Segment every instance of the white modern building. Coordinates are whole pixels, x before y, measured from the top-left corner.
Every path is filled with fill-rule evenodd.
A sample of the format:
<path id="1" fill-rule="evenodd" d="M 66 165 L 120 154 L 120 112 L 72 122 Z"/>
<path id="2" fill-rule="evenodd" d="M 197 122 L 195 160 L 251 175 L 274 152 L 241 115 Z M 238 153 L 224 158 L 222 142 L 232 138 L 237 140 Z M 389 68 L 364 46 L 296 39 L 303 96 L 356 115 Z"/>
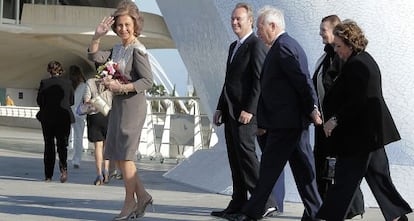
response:
<path id="1" fill-rule="evenodd" d="M 4 102 L 5 91 L 7 87 L 7 93 L 12 95 L 16 105 L 21 106 L 36 106 L 34 97 L 37 93 L 36 89 L 39 85 L 40 80 L 49 76 L 46 70 L 48 62 L 54 60 L 61 62 L 65 69 L 74 64 L 79 65 L 88 76 L 95 75 L 95 65 L 87 59 L 87 48 L 97 25 L 103 17 L 112 15 L 119 0 L 104 1 L 98 0 L 0 0 L 0 52 L 0 89 L 0 103 Z M 162 17 L 158 15 L 144 12 L 145 25 L 140 40 L 148 49 L 165 48 L 176 48 Z M 108 37 L 102 38 L 101 48 L 109 48 L 119 41 L 118 37 L 111 31 Z"/>
<path id="2" fill-rule="evenodd" d="M 414 193 L 411 189 L 414 184 L 414 111 L 414 90 L 413 86 L 414 80 L 414 41 L 410 40 L 414 33 L 414 3 L 410 0 L 369 0 L 365 1 L 351 0 L 347 1 L 333 0 L 303 0 L 299 1 L 285 0 L 262 0 L 258 1 L 248 0 L 256 10 L 265 5 L 275 5 L 285 12 L 287 32 L 300 42 L 308 56 L 311 73 L 317 58 L 322 54 L 323 47 L 319 34 L 319 24 L 323 17 L 332 14 L 337 14 L 343 19 L 353 19 L 363 28 L 369 41 L 367 50 L 374 56 L 382 71 L 382 77 L 384 96 L 393 116 L 402 137 L 401 141 L 392 144 L 386 148 L 391 166 L 391 174 L 395 184 L 402 195 L 414 208 Z M 158 4 L 174 41 L 187 68 L 189 74 L 204 106 L 209 107 L 205 110 L 211 117 L 214 112 L 224 79 L 225 67 L 229 44 L 236 39 L 231 29 L 230 18 L 232 10 L 239 1 L 231 0 L 200 0 L 196 1 L 180 0 L 157 0 Z M 165 176 L 212 191 L 223 193 L 231 192 L 231 182 L 225 149 L 223 132 L 218 128 L 219 142 L 212 150 L 200 150 Z M 296 201 L 300 200 L 291 177 L 288 173 L 287 181 L 286 200 L 291 201 Z M 367 206 L 377 206 L 376 202 L 366 184 L 362 185 Z"/>

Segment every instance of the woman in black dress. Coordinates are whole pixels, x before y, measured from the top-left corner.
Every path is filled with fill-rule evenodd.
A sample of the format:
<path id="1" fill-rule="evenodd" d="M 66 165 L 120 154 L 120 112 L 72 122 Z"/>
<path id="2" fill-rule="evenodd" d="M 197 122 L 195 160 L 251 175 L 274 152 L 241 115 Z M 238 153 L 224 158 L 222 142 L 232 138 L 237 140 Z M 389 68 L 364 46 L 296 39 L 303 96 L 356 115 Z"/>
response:
<path id="1" fill-rule="evenodd" d="M 355 22 L 347 20 L 335 27 L 334 32 L 334 40 L 335 50 L 339 57 L 344 62 L 340 74 L 335 78 L 332 86 L 325 96 L 323 103 L 324 114 L 327 118 L 324 127 L 325 134 L 328 138 L 328 143 L 337 157 L 335 172 L 335 183 L 329 190 L 326 198 L 317 216 L 319 218 L 330 221 L 344 220 L 348 209 L 362 178 L 365 178 L 381 209 L 386 221 L 407 220 L 406 214 L 413 211 L 397 191 L 391 179 L 388 159 L 383 146 L 400 139 L 400 136 L 382 95 L 381 78 L 379 67 L 371 55 L 365 51 L 368 41 L 360 27 Z"/>

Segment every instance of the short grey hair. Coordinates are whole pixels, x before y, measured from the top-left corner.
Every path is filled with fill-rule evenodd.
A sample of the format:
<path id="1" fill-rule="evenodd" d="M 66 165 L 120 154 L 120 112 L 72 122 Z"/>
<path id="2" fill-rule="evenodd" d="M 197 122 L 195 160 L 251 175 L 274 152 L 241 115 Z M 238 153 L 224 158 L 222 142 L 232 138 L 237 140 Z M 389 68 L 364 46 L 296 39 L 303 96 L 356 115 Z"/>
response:
<path id="1" fill-rule="evenodd" d="M 283 30 L 285 30 L 285 23 L 284 16 L 283 12 L 279 9 L 275 7 L 267 5 L 266 5 L 258 11 L 258 16 L 261 17 L 266 24 L 273 23 L 274 23 Z"/>

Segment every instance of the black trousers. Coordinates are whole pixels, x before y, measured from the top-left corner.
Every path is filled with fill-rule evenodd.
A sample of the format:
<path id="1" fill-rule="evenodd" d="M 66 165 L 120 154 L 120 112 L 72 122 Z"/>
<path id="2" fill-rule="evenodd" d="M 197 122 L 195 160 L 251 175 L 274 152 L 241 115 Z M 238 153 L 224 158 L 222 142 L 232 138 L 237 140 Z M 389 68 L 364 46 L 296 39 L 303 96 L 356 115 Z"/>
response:
<path id="1" fill-rule="evenodd" d="M 67 149 L 70 131 L 70 122 L 42 122 L 42 128 L 44 140 L 45 149 L 44 150 L 44 166 L 45 178 L 52 178 L 54 173 L 54 168 L 56 156 L 56 147 L 58 153 L 59 161 L 59 165 L 60 171 L 67 170 Z"/>
<path id="2" fill-rule="evenodd" d="M 316 180 L 318 188 L 319 193 L 323 201 L 325 200 L 328 190 L 332 185 L 333 180 L 327 178 L 327 157 L 335 157 L 335 155 L 331 150 L 332 148 L 327 145 L 327 140 L 323 130 L 323 126 L 315 126 L 315 139 L 314 154 L 315 160 Z M 359 186 L 358 186 L 353 199 L 350 206 L 346 216 L 347 218 L 351 218 L 357 215 L 363 214 L 365 212 L 363 195 L 361 190 Z"/>
<path id="3" fill-rule="evenodd" d="M 249 124 L 242 124 L 231 117 L 228 117 L 225 122 L 225 135 L 229 162 L 232 176 L 233 186 L 233 190 L 232 199 L 227 208 L 228 209 L 234 211 L 240 211 L 244 205 L 248 198 L 248 193 L 251 193 L 256 185 L 259 174 L 259 162 L 256 153 L 256 147 L 255 142 L 256 138 L 257 126 L 256 118 L 254 115 Z M 276 203 L 274 201 L 270 200 L 267 207 L 276 207 Z"/>
<path id="4" fill-rule="evenodd" d="M 322 202 L 317 189 L 315 178 L 315 174 L 313 154 L 309 141 L 309 133 L 308 129 L 294 128 L 296 129 L 279 129 L 267 131 L 266 143 L 261 158 L 259 179 L 250 199 L 243 208 L 242 212 L 252 218 L 260 219 L 267 199 L 271 193 L 274 185 L 287 162 L 289 161 L 292 172 L 300 195 L 305 208 L 302 220 L 315 220 L 316 213 L 320 207 Z"/>
<path id="5" fill-rule="evenodd" d="M 282 171 L 278 178 L 274 187 L 273 188 L 271 195 L 272 199 L 276 202 L 278 208 L 277 208 L 279 212 L 284 212 L 284 208 L 285 188 L 285 177 L 284 170 L 282 170 Z M 260 136 L 257 136 L 257 140 L 261 150 L 262 153 L 266 144 L 267 137 L 267 133 L 264 134 Z"/>
<path id="6" fill-rule="evenodd" d="M 316 217 L 330 221 L 340 221 L 344 220 L 351 202 L 354 197 L 356 191 L 364 177 L 377 201 L 386 221 L 390 221 L 404 214 L 412 212 L 412 210 L 408 204 L 401 196 L 396 189 L 390 178 L 389 163 L 384 147 L 369 153 L 358 153 L 352 156 L 339 156 L 336 163 L 335 184 L 329 189 L 326 199 Z"/>

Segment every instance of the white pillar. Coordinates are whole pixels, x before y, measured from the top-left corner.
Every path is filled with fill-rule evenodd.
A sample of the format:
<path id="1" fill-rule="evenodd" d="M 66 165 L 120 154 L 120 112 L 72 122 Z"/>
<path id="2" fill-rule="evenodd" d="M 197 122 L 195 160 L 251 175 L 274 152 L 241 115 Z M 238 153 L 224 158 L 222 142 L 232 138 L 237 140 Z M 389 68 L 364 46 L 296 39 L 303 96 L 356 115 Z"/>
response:
<path id="1" fill-rule="evenodd" d="M 203 145 L 202 140 L 202 128 L 200 112 L 199 104 L 197 100 L 192 99 L 191 101 L 190 99 L 190 103 L 192 107 L 191 112 L 194 116 L 194 139 L 193 150 L 189 153 L 184 155 L 187 157 L 193 153 L 200 149 L 202 149 Z"/>
<path id="2" fill-rule="evenodd" d="M 142 156 L 146 156 L 155 155 L 156 151 L 155 146 L 155 134 L 153 121 L 152 110 L 152 102 L 149 100 L 147 100 L 147 113 L 144 125 L 141 134 L 140 144 L 138 149 L 138 153 L 137 154 L 139 159 Z"/>
<path id="3" fill-rule="evenodd" d="M 174 110 L 174 103 L 170 100 L 166 100 L 168 99 L 164 100 L 163 101 L 166 107 L 166 115 L 165 117 L 163 131 L 161 139 L 160 152 L 163 157 L 170 157 L 170 140 L 171 120 L 171 115 L 173 114 Z"/>

